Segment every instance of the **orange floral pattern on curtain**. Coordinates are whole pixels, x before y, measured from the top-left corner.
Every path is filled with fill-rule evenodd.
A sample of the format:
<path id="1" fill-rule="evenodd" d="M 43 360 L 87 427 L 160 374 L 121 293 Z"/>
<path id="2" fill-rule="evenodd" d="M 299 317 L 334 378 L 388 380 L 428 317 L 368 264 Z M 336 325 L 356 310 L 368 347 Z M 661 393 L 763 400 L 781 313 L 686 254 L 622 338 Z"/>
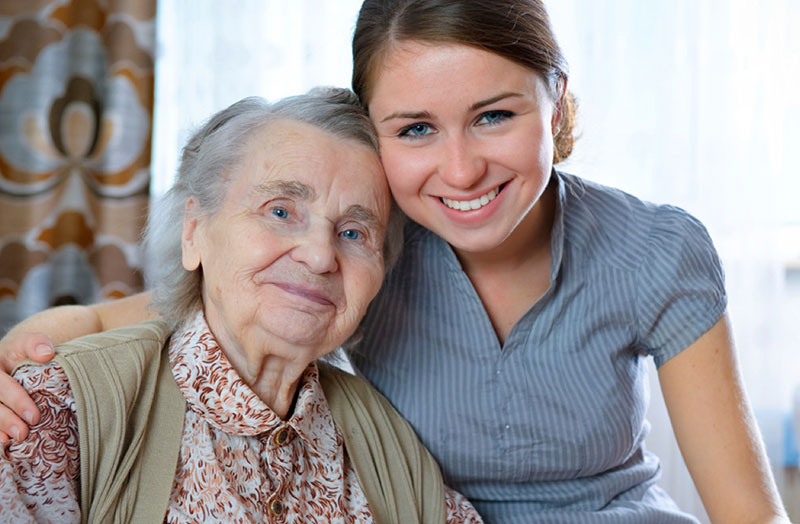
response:
<path id="1" fill-rule="evenodd" d="M 87 303 L 129 295 L 143 289 L 142 255 L 137 244 L 147 215 L 154 74 L 155 0 L 9 0 L 0 4 L 0 333 L 20 319 L 55 304 Z"/>

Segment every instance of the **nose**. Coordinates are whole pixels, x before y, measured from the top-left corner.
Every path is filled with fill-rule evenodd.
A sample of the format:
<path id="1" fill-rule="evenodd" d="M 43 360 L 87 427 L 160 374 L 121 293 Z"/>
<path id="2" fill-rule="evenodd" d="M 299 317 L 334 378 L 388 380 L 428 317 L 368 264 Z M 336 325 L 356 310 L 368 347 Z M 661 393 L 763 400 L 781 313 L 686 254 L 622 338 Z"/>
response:
<path id="1" fill-rule="evenodd" d="M 336 243 L 337 238 L 334 230 L 320 229 L 308 232 L 292 251 L 292 259 L 296 262 L 303 264 L 314 274 L 319 274 L 332 273 L 338 270 L 337 248 Z"/>
<path id="2" fill-rule="evenodd" d="M 449 137 L 446 142 L 445 148 L 440 168 L 440 178 L 451 187 L 462 189 L 468 189 L 474 186 L 484 175 L 486 171 L 486 159 L 476 144 L 464 137 Z"/>

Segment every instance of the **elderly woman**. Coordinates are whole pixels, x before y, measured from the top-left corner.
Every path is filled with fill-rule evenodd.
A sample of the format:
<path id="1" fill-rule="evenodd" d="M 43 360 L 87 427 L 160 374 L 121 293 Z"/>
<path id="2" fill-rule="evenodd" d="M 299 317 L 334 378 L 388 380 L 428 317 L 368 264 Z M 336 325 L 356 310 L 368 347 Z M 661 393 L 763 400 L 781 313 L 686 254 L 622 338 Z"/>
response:
<path id="1" fill-rule="evenodd" d="M 318 361 L 350 338 L 381 284 L 385 267 L 396 254 L 399 233 L 371 125 L 347 90 L 320 90 L 271 105 L 247 98 L 215 115 L 185 146 L 177 180 L 147 228 L 148 246 L 158 260 L 154 308 L 166 319 L 84 338 L 62 347 L 54 363 L 19 367 L 14 375 L 36 401 L 44 416 L 27 441 L 10 446 L 0 458 L 0 504 L 4 522 L 442 522 L 480 522 L 480 518 L 463 496 L 443 487 L 437 466 L 403 419 L 365 382 Z"/>

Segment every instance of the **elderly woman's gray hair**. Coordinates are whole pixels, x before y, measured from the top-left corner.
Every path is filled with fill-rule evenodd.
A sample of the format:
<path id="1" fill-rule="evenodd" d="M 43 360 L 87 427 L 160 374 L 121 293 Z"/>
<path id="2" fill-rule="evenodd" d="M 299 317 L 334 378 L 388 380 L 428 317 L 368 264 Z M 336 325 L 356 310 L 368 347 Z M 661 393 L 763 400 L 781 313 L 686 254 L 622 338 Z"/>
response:
<path id="1" fill-rule="evenodd" d="M 216 212 L 224 199 L 234 170 L 244 160 L 250 139 L 264 126 L 278 119 L 287 119 L 306 123 L 328 132 L 337 137 L 366 145 L 378 152 L 377 138 L 373 126 L 354 94 L 347 89 L 333 88 L 316 88 L 306 94 L 287 98 L 271 104 L 258 97 L 246 98 L 215 114 L 192 136 L 183 150 L 175 182 L 163 198 L 156 203 L 147 225 L 144 237 L 148 263 L 148 286 L 154 290 L 153 307 L 176 327 L 200 307 L 202 298 L 202 270 L 188 271 L 182 267 L 181 238 L 185 203 L 192 195 L 198 202 L 202 210 L 210 215 Z M 393 202 L 383 250 L 387 273 L 398 257 L 402 246 L 403 215 Z"/>

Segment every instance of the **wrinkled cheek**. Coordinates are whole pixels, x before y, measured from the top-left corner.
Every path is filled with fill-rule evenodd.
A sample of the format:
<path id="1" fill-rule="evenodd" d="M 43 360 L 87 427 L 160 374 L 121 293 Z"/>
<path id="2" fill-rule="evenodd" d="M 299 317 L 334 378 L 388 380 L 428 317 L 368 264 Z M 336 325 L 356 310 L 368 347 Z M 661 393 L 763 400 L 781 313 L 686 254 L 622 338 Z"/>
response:
<path id="1" fill-rule="evenodd" d="M 384 266 L 381 259 L 377 258 L 373 264 L 362 272 L 363 277 L 360 282 L 363 287 L 359 290 L 361 297 L 359 301 L 362 311 L 365 311 L 367 307 L 377 294 L 382 286 L 384 273 Z"/>
<path id="2" fill-rule="evenodd" d="M 214 276 L 218 277 L 204 282 L 205 291 L 204 296 L 213 301 L 227 316 L 255 316 L 256 311 L 269 303 L 265 298 L 264 287 L 254 282 L 254 275 L 250 273 L 240 272 L 224 273 L 218 272 Z"/>
<path id="3" fill-rule="evenodd" d="M 354 331 L 366 313 L 367 308 L 378 292 L 382 283 L 382 271 L 380 275 L 371 275 L 372 270 L 361 272 L 361 276 L 353 286 L 348 290 L 348 297 L 346 309 L 344 313 L 348 330 Z"/>
<path id="4" fill-rule="evenodd" d="M 365 311 L 353 311 L 355 310 L 347 312 L 346 319 L 339 319 L 343 320 L 339 325 L 337 331 L 337 336 L 340 340 L 335 341 L 337 347 L 340 346 L 350 338 L 357 330 L 364 315 Z"/>

